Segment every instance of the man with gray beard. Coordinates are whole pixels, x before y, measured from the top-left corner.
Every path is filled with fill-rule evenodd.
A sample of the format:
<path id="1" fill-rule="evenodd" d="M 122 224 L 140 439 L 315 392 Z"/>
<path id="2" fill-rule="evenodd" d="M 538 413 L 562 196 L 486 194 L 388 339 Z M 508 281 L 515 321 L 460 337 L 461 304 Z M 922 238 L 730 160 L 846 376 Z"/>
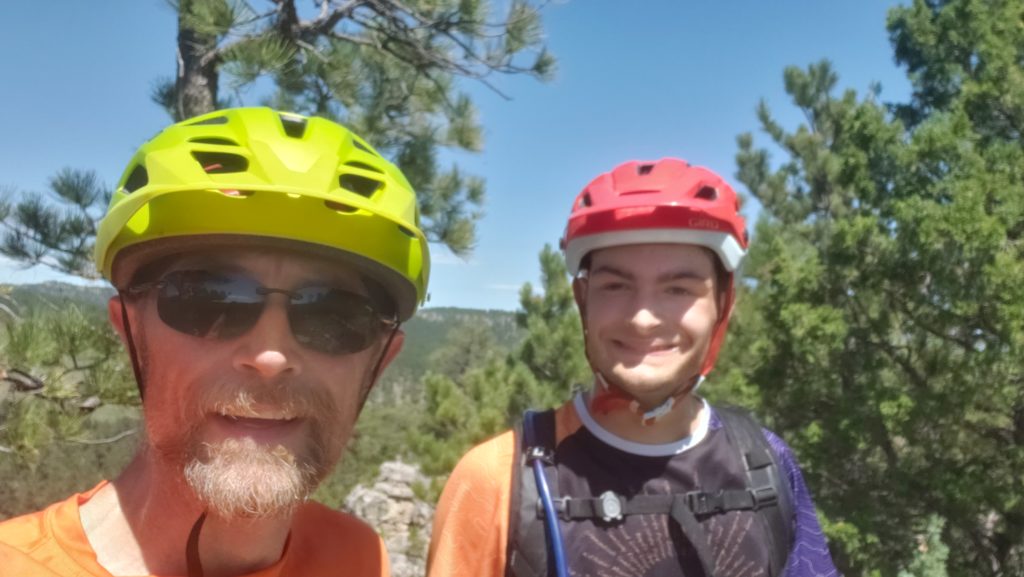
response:
<path id="1" fill-rule="evenodd" d="M 371 387 L 402 346 L 400 324 L 411 316 L 426 294 L 430 255 L 419 222 L 415 193 L 399 170 L 346 128 L 327 120 L 255 108 L 222 110 L 170 126 L 141 147 L 127 168 L 96 235 L 95 256 L 98 269 L 118 290 L 109 303 L 109 317 L 130 355 L 142 401 L 146 435 L 133 461 L 117 478 L 35 513 L 0 523 L 0 577 L 141 575 L 234 576 L 321 575 L 388 576 L 387 554 L 379 537 L 361 521 L 307 499 L 339 460 Z"/>

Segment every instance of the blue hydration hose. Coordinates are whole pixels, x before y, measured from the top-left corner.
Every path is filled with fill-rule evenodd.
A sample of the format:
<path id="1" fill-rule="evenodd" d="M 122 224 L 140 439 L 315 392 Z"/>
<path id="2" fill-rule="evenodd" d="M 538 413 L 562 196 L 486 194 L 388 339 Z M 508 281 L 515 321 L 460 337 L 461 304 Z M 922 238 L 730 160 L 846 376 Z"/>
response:
<path id="1" fill-rule="evenodd" d="M 555 511 L 546 479 L 543 472 L 543 468 L 539 459 L 534 459 L 533 468 L 541 501 L 545 512 L 545 519 L 551 543 L 551 548 L 557 577 L 568 577 L 568 574 L 564 551 L 557 515 Z"/>
<path id="2" fill-rule="evenodd" d="M 557 577 L 568 577 L 568 572 L 562 540 L 557 516 L 541 461 L 540 456 L 531 456 L 533 470 L 538 491 L 545 515 L 545 522 L 550 540 L 551 550 Z M 533 437 L 533 413 L 529 410 L 526 415 L 526 428 L 528 436 Z M 534 439 L 527 439 L 528 444 L 533 445 Z"/>

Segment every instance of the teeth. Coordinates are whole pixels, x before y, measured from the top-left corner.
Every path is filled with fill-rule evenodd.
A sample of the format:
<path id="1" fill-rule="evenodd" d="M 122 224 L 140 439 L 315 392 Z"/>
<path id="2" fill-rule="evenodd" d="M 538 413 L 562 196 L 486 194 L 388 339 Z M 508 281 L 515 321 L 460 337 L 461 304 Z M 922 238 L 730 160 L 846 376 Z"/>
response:
<path id="1" fill-rule="evenodd" d="M 231 411 L 218 411 L 219 415 L 234 421 L 245 418 L 253 419 L 274 420 L 280 420 L 284 421 L 296 418 L 295 414 L 281 412 L 269 413 L 261 413 L 253 411 L 241 411 L 237 412 Z"/>

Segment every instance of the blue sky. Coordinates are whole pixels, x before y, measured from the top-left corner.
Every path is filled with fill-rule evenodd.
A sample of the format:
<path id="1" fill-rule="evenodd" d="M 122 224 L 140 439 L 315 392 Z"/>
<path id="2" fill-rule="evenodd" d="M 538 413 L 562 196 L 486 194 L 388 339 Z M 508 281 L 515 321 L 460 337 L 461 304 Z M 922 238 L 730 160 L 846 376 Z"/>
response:
<path id="1" fill-rule="evenodd" d="M 546 84 L 526 78 L 497 78 L 494 83 L 513 99 L 506 100 L 479 84 L 464 83 L 478 106 L 486 140 L 483 153 L 451 155 L 465 169 L 487 179 L 486 215 L 479 227 L 479 243 L 472 257 L 464 261 L 435 246 L 429 305 L 515 310 L 522 283 L 539 281 L 538 253 L 546 243 L 557 244 L 574 195 L 593 177 L 626 160 L 677 156 L 716 170 L 734 182 L 736 135 L 750 131 L 764 145 L 753 109 L 763 97 L 783 124 L 792 128 L 802 120 L 783 92 L 782 70 L 789 65 L 803 66 L 828 57 L 840 75 L 840 87 L 864 92 L 874 81 L 882 84 L 882 100 L 904 100 L 910 89 L 904 75 L 895 65 L 885 29 L 886 11 L 897 2 L 877 0 L 692 1 L 688 0 L 558 0 L 545 7 L 544 24 L 549 47 L 559 61 L 557 76 Z M 4 79 L 0 144 L 0 190 L 45 190 L 48 178 L 63 166 L 93 169 L 112 187 L 135 148 L 170 121 L 148 96 L 154 80 L 174 73 L 176 16 L 165 0 L 106 0 L 102 2 L 59 1 L 55 2 L 4 2 L 0 7 L 0 78 Z M 0 258 L 0 281 L 34 282 L 56 278 L 49 270 L 21 270 Z M 748 202 L 748 218 L 757 207 Z"/>

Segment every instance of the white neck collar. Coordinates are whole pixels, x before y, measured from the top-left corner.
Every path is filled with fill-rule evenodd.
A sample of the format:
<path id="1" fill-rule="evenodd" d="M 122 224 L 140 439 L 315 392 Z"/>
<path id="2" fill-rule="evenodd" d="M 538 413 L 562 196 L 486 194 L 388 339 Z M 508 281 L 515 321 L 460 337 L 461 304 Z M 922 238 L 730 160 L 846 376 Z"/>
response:
<path id="1" fill-rule="evenodd" d="M 686 451 L 700 443 L 707 436 L 710 419 L 710 409 L 706 401 L 701 398 L 701 407 L 698 414 L 697 428 L 692 435 L 671 443 L 659 444 L 647 444 L 630 441 L 616 435 L 599 425 L 590 413 L 583 392 L 578 392 L 574 399 L 574 406 L 583 426 L 600 440 L 609 445 L 625 452 L 637 455 L 651 457 L 661 457 L 677 455 Z"/>

